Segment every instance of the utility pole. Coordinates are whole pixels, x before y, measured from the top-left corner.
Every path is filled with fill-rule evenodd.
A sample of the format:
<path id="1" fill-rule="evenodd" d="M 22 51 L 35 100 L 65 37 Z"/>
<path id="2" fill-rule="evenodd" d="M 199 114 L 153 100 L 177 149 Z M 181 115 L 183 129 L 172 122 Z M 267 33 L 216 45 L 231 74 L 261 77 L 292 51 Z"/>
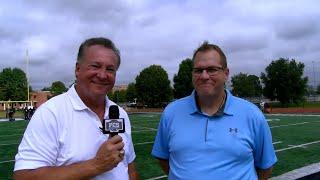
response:
<path id="1" fill-rule="evenodd" d="M 27 83 L 27 100 L 29 103 L 30 98 L 29 85 L 29 61 L 28 48 L 26 51 L 26 69 Z"/>
<path id="2" fill-rule="evenodd" d="M 314 89 L 313 96 L 314 103 L 316 100 L 316 98 L 315 100 L 316 96 L 315 94 L 316 90 L 316 83 L 315 74 L 314 65 L 314 61 L 312 61 L 313 71 L 313 91 Z"/>

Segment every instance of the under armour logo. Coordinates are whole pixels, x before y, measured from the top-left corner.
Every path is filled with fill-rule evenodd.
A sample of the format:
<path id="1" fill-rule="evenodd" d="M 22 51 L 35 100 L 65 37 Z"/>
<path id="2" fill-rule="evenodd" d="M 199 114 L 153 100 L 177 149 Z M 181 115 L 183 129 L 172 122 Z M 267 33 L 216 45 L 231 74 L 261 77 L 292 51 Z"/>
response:
<path id="1" fill-rule="evenodd" d="M 238 129 L 236 128 L 229 128 L 229 132 L 232 133 L 233 132 L 237 133 L 238 131 Z"/>

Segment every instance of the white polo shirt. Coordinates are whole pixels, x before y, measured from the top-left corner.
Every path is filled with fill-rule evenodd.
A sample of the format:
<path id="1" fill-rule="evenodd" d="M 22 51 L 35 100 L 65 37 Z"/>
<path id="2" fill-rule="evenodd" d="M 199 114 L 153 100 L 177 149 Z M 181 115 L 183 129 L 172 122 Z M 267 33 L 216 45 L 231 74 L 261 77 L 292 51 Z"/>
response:
<path id="1" fill-rule="evenodd" d="M 18 149 L 18 152 L 15 158 L 15 164 L 14 171 L 25 169 L 34 169 L 46 166 L 56 166 L 69 165 L 74 163 L 88 160 L 94 158 L 101 144 L 108 139 L 108 135 L 103 134 L 99 128 L 103 126 L 98 116 L 83 103 L 75 90 L 73 85 L 67 92 L 58 96 L 52 98 L 38 108 L 28 125 Z M 131 125 L 127 113 L 119 106 L 120 118 L 125 118 L 125 133 L 118 134 L 123 138 L 125 154 L 123 161 L 119 163 L 117 167 L 94 178 L 95 179 L 115 179 L 124 180 L 128 179 L 128 164 L 132 162 L 135 158 L 135 154 L 131 136 Z M 108 106 L 116 104 L 106 97 L 106 108 L 104 117 L 108 118 Z"/>

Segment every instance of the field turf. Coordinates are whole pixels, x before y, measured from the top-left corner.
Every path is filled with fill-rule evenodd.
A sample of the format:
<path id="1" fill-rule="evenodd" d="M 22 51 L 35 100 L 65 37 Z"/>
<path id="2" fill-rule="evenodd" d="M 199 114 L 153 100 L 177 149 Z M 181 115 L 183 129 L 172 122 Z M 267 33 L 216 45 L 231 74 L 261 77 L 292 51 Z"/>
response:
<path id="1" fill-rule="evenodd" d="M 267 115 L 266 117 L 272 132 L 274 146 L 277 152 L 278 162 L 274 167 L 272 176 L 277 176 L 284 173 L 313 163 L 320 162 L 320 116 L 318 115 L 309 116 L 303 115 Z M 137 155 L 136 162 L 137 168 L 139 173 L 140 179 L 158 178 L 164 175 L 157 163 L 157 162 L 150 154 L 160 117 L 160 114 L 149 113 L 151 114 L 133 114 L 129 116 L 132 124 L 132 133 L 135 150 Z M 12 174 L 14 163 L 14 157 L 16 153 L 24 131 L 27 125 L 28 121 L 17 121 L 13 122 L 0 122 L 0 180 L 12 179 Z"/>

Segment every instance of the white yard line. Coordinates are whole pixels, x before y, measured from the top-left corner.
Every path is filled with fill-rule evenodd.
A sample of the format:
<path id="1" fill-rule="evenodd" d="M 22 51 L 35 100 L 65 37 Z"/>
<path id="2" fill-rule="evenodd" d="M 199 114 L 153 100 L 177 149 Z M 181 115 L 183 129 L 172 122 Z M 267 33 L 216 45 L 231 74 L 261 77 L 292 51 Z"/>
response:
<path id="1" fill-rule="evenodd" d="M 141 126 L 131 126 L 134 128 L 141 128 L 151 130 L 158 130 L 155 128 L 153 128 Z"/>
<path id="2" fill-rule="evenodd" d="M 319 141 L 315 141 L 303 144 L 293 146 L 286 148 L 284 148 L 276 150 L 276 152 L 287 151 L 285 150 L 293 149 L 297 148 L 302 147 L 313 144 L 320 143 L 320 139 Z"/>
<path id="3" fill-rule="evenodd" d="M 274 119 L 267 119 L 268 122 L 275 121 L 279 121 L 281 120 L 276 118 Z"/>
<path id="4" fill-rule="evenodd" d="M 300 148 L 306 149 L 308 147 L 306 146 L 301 146 Z M 297 145 L 288 145 L 288 147 L 295 147 Z"/>
<path id="5" fill-rule="evenodd" d="M 5 161 L 0 161 L 0 165 L 2 163 L 14 162 L 16 160 L 9 160 Z"/>
<path id="6" fill-rule="evenodd" d="M 312 123 L 310 122 L 300 122 L 302 123 L 297 123 L 284 125 L 272 126 L 269 128 L 275 128 L 282 127 L 291 126 L 298 125 Z"/>
<path id="7" fill-rule="evenodd" d="M 147 179 L 148 180 L 155 180 L 165 178 L 168 176 L 166 175 L 162 175 L 164 176 L 160 176 Z"/>
<path id="8" fill-rule="evenodd" d="M 9 144 L 0 144 L 0 146 L 5 146 L 12 145 L 16 145 L 20 143 L 11 143 Z"/>
<path id="9" fill-rule="evenodd" d="M 154 141 L 150 141 L 150 142 L 136 143 L 133 145 L 139 145 L 150 144 L 154 143 Z"/>
<path id="10" fill-rule="evenodd" d="M 0 121 L 1 122 L 9 122 L 9 119 L 5 118 L 1 118 Z M 15 118 L 15 121 L 20 121 L 25 119 L 19 118 Z M 13 120 L 12 122 L 14 122 Z"/>
<path id="11" fill-rule="evenodd" d="M 281 141 L 276 141 L 278 142 L 274 142 L 271 144 L 279 144 L 283 142 Z"/>

